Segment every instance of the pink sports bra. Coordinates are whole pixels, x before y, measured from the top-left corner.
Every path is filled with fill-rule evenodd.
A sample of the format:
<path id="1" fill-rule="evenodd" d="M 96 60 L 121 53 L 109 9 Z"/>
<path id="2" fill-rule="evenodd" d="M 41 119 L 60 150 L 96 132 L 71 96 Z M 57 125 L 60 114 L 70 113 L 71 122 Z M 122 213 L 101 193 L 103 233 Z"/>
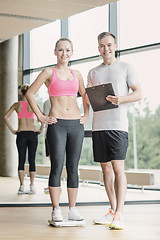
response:
<path id="1" fill-rule="evenodd" d="M 48 89 L 49 95 L 50 97 L 61 96 L 77 96 L 77 95 L 79 88 L 79 81 L 75 74 L 73 70 L 71 70 L 72 76 L 73 74 L 73 79 L 68 81 L 66 81 L 59 79 L 56 73 L 56 70 L 54 66 L 53 68 L 53 73 L 50 84 L 49 83 Z"/>
<path id="2" fill-rule="evenodd" d="M 21 112 L 17 113 L 18 115 L 18 119 L 25 118 L 35 119 L 34 118 L 35 114 L 28 111 L 27 106 L 28 108 L 28 102 L 25 102 L 21 101 L 18 103 L 20 103 L 22 108 Z"/>

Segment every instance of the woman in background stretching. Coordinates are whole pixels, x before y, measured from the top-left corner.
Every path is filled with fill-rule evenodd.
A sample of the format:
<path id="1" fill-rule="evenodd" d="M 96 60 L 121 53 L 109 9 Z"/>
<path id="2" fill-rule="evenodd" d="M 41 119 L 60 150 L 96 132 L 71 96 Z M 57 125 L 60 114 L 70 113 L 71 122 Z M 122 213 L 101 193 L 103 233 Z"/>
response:
<path id="1" fill-rule="evenodd" d="M 35 115 L 31 109 L 25 97 L 25 95 L 29 87 L 29 85 L 25 84 L 27 85 L 22 85 L 21 88 L 20 93 L 22 97 L 22 100 L 13 104 L 7 112 L 4 117 L 6 124 L 10 130 L 13 134 L 17 135 L 16 143 L 17 145 L 18 152 L 19 158 L 18 169 L 18 173 L 20 184 L 19 191 L 18 189 L 18 194 L 23 194 L 27 193 L 34 194 L 36 191 L 34 183 L 35 173 L 36 175 L 35 159 L 38 142 L 38 134 L 42 133 L 43 128 L 43 124 L 41 124 L 41 128 L 37 131 L 35 124 Z M 25 170 L 24 165 L 25 167 L 26 154 L 27 148 L 28 150 L 29 174 L 30 176 L 30 191 L 26 192 L 24 188 L 24 180 Z M 18 130 L 14 130 L 11 125 L 9 121 L 9 118 L 15 110 L 18 116 Z"/>

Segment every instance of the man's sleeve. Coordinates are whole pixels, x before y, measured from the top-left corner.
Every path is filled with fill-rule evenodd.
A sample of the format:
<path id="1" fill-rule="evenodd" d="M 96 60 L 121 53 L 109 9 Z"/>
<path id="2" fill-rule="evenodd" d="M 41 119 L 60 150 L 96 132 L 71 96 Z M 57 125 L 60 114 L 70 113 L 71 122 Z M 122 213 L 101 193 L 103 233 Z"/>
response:
<path id="1" fill-rule="evenodd" d="M 89 87 L 93 86 L 92 81 L 91 75 L 91 71 L 89 71 L 87 78 L 87 87 Z"/>
<path id="2" fill-rule="evenodd" d="M 136 84 L 139 83 L 139 80 L 136 72 L 133 66 L 129 64 L 128 63 L 127 70 L 127 82 L 129 87 L 131 87 L 131 86 Z"/>

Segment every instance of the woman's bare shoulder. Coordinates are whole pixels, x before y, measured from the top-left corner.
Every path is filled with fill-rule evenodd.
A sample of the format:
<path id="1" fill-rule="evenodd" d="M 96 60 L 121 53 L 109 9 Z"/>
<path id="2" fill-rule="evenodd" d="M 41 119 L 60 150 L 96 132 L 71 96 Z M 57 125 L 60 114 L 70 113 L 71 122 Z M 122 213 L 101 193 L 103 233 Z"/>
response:
<path id="1" fill-rule="evenodd" d="M 19 102 L 16 102 L 12 104 L 8 111 L 8 112 L 12 112 L 15 111 L 13 110 L 18 111 L 20 104 Z"/>
<path id="2" fill-rule="evenodd" d="M 48 67 L 44 69 L 43 69 L 42 73 L 47 74 L 45 75 L 51 76 L 53 72 L 53 67 Z"/>
<path id="3" fill-rule="evenodd" d="M 20 105 L 20 101 L 16 102 L 12 105 L 16 111 L 18 109 Z"/>
<path id="4" fill-rule="evenodd" d="M 77 77 L 78 78 L 82 78 L 82 76 L 80 72 L 81 71 L 75 70 L 73 70 L 75 74 Z"/>

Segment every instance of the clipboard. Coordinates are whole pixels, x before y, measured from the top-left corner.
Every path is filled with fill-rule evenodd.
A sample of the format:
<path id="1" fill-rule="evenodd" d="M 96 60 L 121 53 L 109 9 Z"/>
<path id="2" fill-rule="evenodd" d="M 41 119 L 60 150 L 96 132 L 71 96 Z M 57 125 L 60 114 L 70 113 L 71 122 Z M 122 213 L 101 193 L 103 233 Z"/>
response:
<path id="1" fill-rule="evenodd" d="M 90 87 L 86 88 L 86 91 L 92 108 L 94 112 L 105 110 L 114 109 L 114 108 L 118 108 L 118 105 L 113 105 L 111 102 L 107 101 L 106 97 L 109 95 L 115 96 L 115 94 L 111 83 L 106 83 L 108 84 L 104 84 Z"/>

